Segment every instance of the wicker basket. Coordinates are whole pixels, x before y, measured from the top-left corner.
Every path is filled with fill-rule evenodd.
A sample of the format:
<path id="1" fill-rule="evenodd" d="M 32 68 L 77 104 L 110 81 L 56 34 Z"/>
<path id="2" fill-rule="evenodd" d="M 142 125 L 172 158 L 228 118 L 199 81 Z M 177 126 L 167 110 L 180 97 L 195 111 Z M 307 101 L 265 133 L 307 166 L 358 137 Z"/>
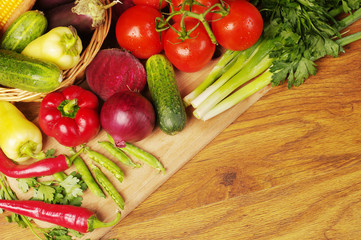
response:
<path id="1" fill-rule="evenodd" d="M 70 69 L 63 72 L 63 80 L 59 87 L 53 91 L 64 88 L 73 84 L 77 84 L 81 83 L 84 79 L 84 75 L 86 67 L 87 67 L 96 55 L 100 49 L 109 31 L 111 23 L 111 7 L 106 12 L 106 16 L 104 24 L 96 29 L 95 30 L 91 39 L 86 49 L 82 52 L 80 60 L 78 64 L 74 67 Z M 13 102 L 41 102 L 43 98 L 48 93 L 38 93 L 25 91 L 20 89 L 0 87 L 0 100 L 3 100 Z M 110 3 L 106 0 L 105 3 Z"/>

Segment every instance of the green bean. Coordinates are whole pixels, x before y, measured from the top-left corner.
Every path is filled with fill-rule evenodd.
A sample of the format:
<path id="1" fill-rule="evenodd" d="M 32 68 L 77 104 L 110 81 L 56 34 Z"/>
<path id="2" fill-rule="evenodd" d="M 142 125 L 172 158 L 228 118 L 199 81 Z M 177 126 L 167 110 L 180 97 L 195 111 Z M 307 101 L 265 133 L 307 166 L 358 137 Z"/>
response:
<path id="1" fill-rule="evenodd" d="M 74 159 L 73 163 L 79 174 L 81 175 L 82 179 L 86 184 L 91 192 L 95 194 L 96 196 L 105 198 L 105 194 L 104 193 L 97 183 L 92 175 L 83 159 L 79 156 L 78 156 Z"/>
<path id="2" fill-rule="evenodd" d="M 100 165 L 105 168 L 109 171 L 121 182 L 122 182 L 124 178 L 124 174 L 120 167 L 111 160 L 102 154 L 92 150 L 88 147 L 85 148 L 85 149 L 89 158 Z"/>
<path id="3" fill-rule="evenodd" d="M 53 176 L 58 182 L 61 182 L 65 180 L 67 176 L 64 172 L 56 172 L 58 173 L 54 173 Z"/>
<path id="4" fill-rule="evenodd" d="M 142 166 L 138 163 L 135 163 L 123 152 L 110 142 L 106 141 L 101 141 L 103 142 L 98 142 L 103 148 L 118 160 L 122 163 L 128 166 L 136 168 L 138 168 Z"/>
<path id="5" fill-rule="evenodd" d="M 119 207 L 120 209 L 124 210 L 124 200 L 123 198 L 114 186 L 109 180 L 106 176 L 98 167 L 93 164 L 91 164 L 91 168 L 98 183 L 102 186 L 105 191 L 113 200 Z"/>
<path id="6" fill-rule="evenodd" d="M 128 154 L 144 162 L 150 166 L 161 171 L 164 175 L 165 173 L 165 169 L 160 161 L 154 156 L 148 152 L 145 151 L 131 144 L 126 142 L 125 144 L 126 146 L 119 149 Z"/>

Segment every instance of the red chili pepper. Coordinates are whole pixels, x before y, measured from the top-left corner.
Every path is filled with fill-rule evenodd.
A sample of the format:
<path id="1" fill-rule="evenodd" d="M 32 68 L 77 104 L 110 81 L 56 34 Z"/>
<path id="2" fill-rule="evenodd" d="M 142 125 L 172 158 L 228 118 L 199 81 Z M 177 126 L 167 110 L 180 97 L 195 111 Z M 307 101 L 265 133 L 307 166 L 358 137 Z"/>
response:
<path id="1" fill-rule="evenodd" d="M 42 159 L 42 160 L 27 165 L 23 164 L 16 164 L 4 154 L 4 153 L 0 148 L 0 172 L 7 176 L 15 178 L 28 178 L 33 177 L 46 176 L 51 175 L 55 173 L 64 171 L 64 170 L 68 169 L 72 162 L 64 155 L 58 155 L 57 157 L 53 158 Z"/>
<path id="2" fill-rule="evenodd" d="M 91 92 L 75 85 L 73 85 L 66 88 L 61 92 L 52 92 L 45 96 L 41 103 L 39 115 L 39 123 L 40 127 L 45 134 L 54 138 L 61 144 L 70 147 L 74 147 L 86 143 L 94 137 L 96 136 L 100 128 L 100 123 L 98 109 L 99 102 L 97 96 Z"/>
<path id="3" fill-rule="evenodd" d="M 67 228 L 75 230 L 82 233 L 91 232 L 96 228 L 105 227 L 110 227 L 115 225 L 120 219 L 120 213 L 118 212 L 115 220 L 106 223 L 102 222 L 97 218 L 93 212 L 85 208 L 71 205 L 67 205 L 51 204 L 40 201 L 30 200 L 0 200 L 0 208 L 21 215 L 29 217 L 58 225 Z"/>

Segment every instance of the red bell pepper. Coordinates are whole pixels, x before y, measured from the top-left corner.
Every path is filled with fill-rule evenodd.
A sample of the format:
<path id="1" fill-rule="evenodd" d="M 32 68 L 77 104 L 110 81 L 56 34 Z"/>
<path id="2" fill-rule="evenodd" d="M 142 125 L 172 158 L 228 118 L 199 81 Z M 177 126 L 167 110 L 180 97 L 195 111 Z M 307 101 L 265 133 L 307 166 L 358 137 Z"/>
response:
<path id="1" fill-rule="evenodd" d="M 46 135 L 53 137 L 61 144 L 68 147 L 74 147 L 86 143 L 96 136 L 100 128 L 100 122 L 98 109 L 99 103 L 97 96 L 91 92 L 73 84 L 60 92 L 53 92 L 46 95 L 41 103 L 39 115 L 39 126 Z"/>

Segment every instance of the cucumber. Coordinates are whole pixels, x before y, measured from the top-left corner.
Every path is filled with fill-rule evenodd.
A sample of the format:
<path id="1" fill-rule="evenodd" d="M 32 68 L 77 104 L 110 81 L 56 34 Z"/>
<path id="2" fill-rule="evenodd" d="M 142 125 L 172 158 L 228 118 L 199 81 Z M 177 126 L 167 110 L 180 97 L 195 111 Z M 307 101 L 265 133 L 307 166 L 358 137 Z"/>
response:
<path id="1" fill-rule="evenodd" d="M 29 43 L 43 34 L 47 30 L 48 22 L 42 11 L 32 10 L 23 13 L 13 22 L 5 32 L 1 39 L 0 44 L 0 49 L 12 50 L 20 53 Z"/>
<path id="2" fill-rule="evenodd" d="M 16 52 L 7 50 L 0 49 L 0 84 L 7 87 L 16 88 L 32 92 L 41 92 L 39 93 L 49 92 L 55 90 L 60 84 L 63 78 L 61 70 L 54 64 L 31 58 Z"/>
<path id="3" fill-rule="evenodd" d="M 161 54 L 157 54 L 150 57 L 146 62 L 147 81 L 150 93 L 156 112 L 157 118 L 157 122 L 161 130 L 169 135 L 173 135 L 183 130 L 186 124 L 187 117 L 184 104 L 179 91 L 176 80 L 173 66 L 165 56 Z"/>

